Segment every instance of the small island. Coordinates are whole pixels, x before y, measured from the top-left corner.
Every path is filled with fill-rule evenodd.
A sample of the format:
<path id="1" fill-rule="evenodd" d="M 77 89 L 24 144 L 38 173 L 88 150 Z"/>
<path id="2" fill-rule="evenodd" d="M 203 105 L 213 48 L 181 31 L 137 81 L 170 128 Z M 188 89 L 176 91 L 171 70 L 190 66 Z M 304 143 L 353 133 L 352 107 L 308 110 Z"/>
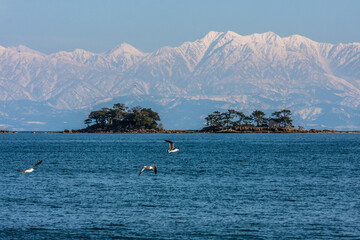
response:
<path id="1" fill-rule="evenodd" d="M 321 130 L 313 129 L 307 130 L 303 127 L 299 125 L 297 129 L 293 125 L 291 117 L 292 114 L 290 110 L 285 109 L 272 113 L 270 117 L 265 117 L 265 113 L 260 110 L 256 110 L 252 112 L 249 116 L 245 115 L 243 112 L 234 110 L 235 109 L 230 109 L 225 112 L 216 111 L 209 115 L 205 118 L 207 126 L 203 128 L 200 132 L 219 133 L 334 133 L 339 131 L 331 130 Z"/>
<path id="2" fill-rule="evenodd" d="M 156 133 L 160 132 L 165 133 L 186 132 L 181 130 L 165 130 L 160 122 L 159 124 L 160 119 L 159 114 L 155 112 L 150 108 L 145 108 L 138 106 L 130 108 L 121 103 L 113 104 L 113 108 L 103 108 L 99 110 L 93 111 L 89 114 L 88 118 L 83 121 L 87 126 L 86 128 L 77 130 L 69 130 L 65 129 L 63 133 Z"/>
<path id="3" fill-rule="evenodd" d="M 266 117 L 264 112 L 260 110 L 255 110 L 248 116 L 242 112 L 231 109 L 224 112 L 216 111 L 206 117 L 206 126 L 200 130 L 166 130 L 160 122 L 160 116 L 150 108 L 145 108 L 138 106 L 130 108 L 121 103 L 117 103 L 111 108 L 101 108 L 100 110 L 92 111 L 84 121 L 87 127 L 83 129 L 64 130 L 63 133 L 334 133 L 339 131 L 331 130 L 320 130 L 314 129 L 306 130 L 303 126 L 293 127 L 291 116 L 291 111 L 286 109 L 274 112 L 270 117 Z"/>

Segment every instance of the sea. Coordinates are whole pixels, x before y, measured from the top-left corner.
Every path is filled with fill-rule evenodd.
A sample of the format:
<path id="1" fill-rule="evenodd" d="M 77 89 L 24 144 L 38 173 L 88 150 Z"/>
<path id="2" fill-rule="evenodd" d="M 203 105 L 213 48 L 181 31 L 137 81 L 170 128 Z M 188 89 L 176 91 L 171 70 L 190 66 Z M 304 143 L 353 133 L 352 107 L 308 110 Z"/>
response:
<path id="1" fill-rule="evenodd" d="M 13 133 L 0 135 L 0 239 L 295 239 L 360 239 L 360 134 L 345 133 L 315 134 L 219 134 L 197 133 L 155 134 L 101 134 Z M 175 153 L 167 153 L 168 145 L 164 140 L 171 140 L 180 151 Z M 33 173 L 23 173 L 16 170 L 27 168 L 42 160 Z M 146 169 L 139 177 L 140 171 L 144 165 L 156 165 L 158 174 Z"/>

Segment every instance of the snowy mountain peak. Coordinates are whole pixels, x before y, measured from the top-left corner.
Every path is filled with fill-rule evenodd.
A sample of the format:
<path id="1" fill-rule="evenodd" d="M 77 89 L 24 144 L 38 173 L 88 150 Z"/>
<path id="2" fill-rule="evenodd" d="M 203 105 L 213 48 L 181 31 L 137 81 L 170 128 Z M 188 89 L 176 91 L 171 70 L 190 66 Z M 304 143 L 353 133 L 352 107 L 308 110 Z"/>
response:
<path id="1" fill-rule="evenodd" d="M 300 35 L 294 34 L 296 35 L 292 35 L 288 37 L 284 38 L 284 40 L 290 42 L 292 44 L 302 44 L 300 43 L 309 44 L 318 44 L 318 43 L 310 39 Z"/>
<path id="2" fill-rule="evenodd" d="M 224 33 L 220 32 L 210 31 L 211 32 L 207 33 L 204 37 L 199 40 L 201 42 L 205 45 L 208 46 L 212 43 L 222 34 Z"/>
<path id="3" fill-rule="evenodd" d="M 147 54 L 145 53 L 144 53 L 137 49 L 131 45 L 127 43 L 123 43 L 113 49 L 109 52 L 109 55 L 114 56 L 123 55 L 127 54 L 137 56 L 143 56 Z"/>
<path id="4" fill-rule="evenodd" d="M 237 38 L 242 37 L 242 36 L 236 33 L 231 31 L 228 31 L 224 33 L 223 32 L 221 36 L 224 38 L 231 40 Z"/>
<path id="5" fill-rule="evenodd" d="M 231 31 L 226 31 L 228 32 L 220 32 L 218 37 L 215 41 L 215 42 L 220 43 L 227 43 L 233 41 L 244 41 L 243 36 L 240 35 L 236 33 Z"/>
<path id="6" fill-rule="evenodd" d="M 87 54 L 92 53 L 83 49 L 76 49 L 72 52 L 75 54 Z"/>
<path id="7" fill-rule="evenodd" d="M 16 50 L 19 52 L 30 52 L 35 51 L 31 49 L 26 46 L 22 45 L 18 45 L 20 46 L 16 47 Z"/>
<path id="8" fill-rule="evenodd" d="M 20 45 L 16 47 L 9 47 L 7 48 L 8 50 L 16 52 L 20 54 L 26 54 L 41 55 L 43 56 L 46 55 L 38 51 L 32 49 L 28 47 L 23 45 Z"/>
<path id="9" fill-rule="evenodd" d="M 278 43 L 282 41 L 282 38 L 276 34 L 272 32 L 266 32 L 261 34 L 257 33 L 250 35 L 249 36 L 252 42 L 262 44 L 271 44 Z"/>

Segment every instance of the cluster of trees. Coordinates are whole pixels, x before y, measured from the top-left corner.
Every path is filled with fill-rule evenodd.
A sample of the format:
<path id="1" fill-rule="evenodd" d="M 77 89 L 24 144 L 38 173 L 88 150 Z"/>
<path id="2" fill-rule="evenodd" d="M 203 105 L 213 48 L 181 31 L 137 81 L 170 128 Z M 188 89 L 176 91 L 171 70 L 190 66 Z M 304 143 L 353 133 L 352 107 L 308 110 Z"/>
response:
<path id="1" fill-rule="evenodd" d="M 113 108 L 103 108 L 99 110 L 91 112 L 88 117 L 84 122 L 89 128 L 96 128 L 118 130 L 127 130 L 150 129 L 156 129 L 161 126 L 157 123 L 160 119 L 159 115 L 150 108 L 143 108 L 138 106 L 131 108 L 126 107 L 124 104 L 118 103 L 114 104 Z"/>
<path id="2" fill-rule="evenodd" d="M 276 123 L 277 126 L 282 127 L 293 127 L 291 116 L 292 115 L 291 111 L 286 109 L 272 113 L 270 118 L 265 117 L 265 113 L 260 110 L 256 110 L 252 112 L 249 116 L 246 115 L 242 112 L 230 109 L 225 112 L 216 111 L 209 115 L 205 118 L 207 126 L 214 127 L 226 127 L 249 126 L 254 126 L 256 123 L 256 126 L 269 126 L 269 121 L 272 120 Z"/>

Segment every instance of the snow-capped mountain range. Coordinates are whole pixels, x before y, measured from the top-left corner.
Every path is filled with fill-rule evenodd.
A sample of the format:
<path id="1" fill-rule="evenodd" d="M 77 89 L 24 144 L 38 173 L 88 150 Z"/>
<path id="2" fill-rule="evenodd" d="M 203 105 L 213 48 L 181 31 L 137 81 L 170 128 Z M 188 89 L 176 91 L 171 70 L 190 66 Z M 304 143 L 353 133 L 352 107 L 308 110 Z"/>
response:
<path id="1" fill-rule="evenodd" d="M 91 110 L 107 107 L 111 107 L 113 103 L 120 102 L 130 106 L 150 107 L 159 113 L 165 128 L 174 129 L 200 129 L 203 125 L 204 117 L 216 110 L 223 111 L 230 108 L 241 110 L 248 114 L 255 110 L 263 110 L 269 117 L 272 112 L 286 108 L 292 110 L 294 123 L 309 128 L 360 129 L 360 43 L 339 44 L 319 43 L 298 35 L 283 38 L 271 32 L 242 36 L 233 32 L 217 32 L 211 31 L 202 38 L 193 42 L 186 42 L 177 47 L 164 47 L 150 53 L 144 53 L 125 42 L 107 53 L 94 53 L 79 49 L 69 52 L 62 51 L 48 55 L 23 46 L 13 47 L 0 47 L 0 129 L 39 130 L 60 130 L 64 128 L 84 128 L 83 121 Z"/>

